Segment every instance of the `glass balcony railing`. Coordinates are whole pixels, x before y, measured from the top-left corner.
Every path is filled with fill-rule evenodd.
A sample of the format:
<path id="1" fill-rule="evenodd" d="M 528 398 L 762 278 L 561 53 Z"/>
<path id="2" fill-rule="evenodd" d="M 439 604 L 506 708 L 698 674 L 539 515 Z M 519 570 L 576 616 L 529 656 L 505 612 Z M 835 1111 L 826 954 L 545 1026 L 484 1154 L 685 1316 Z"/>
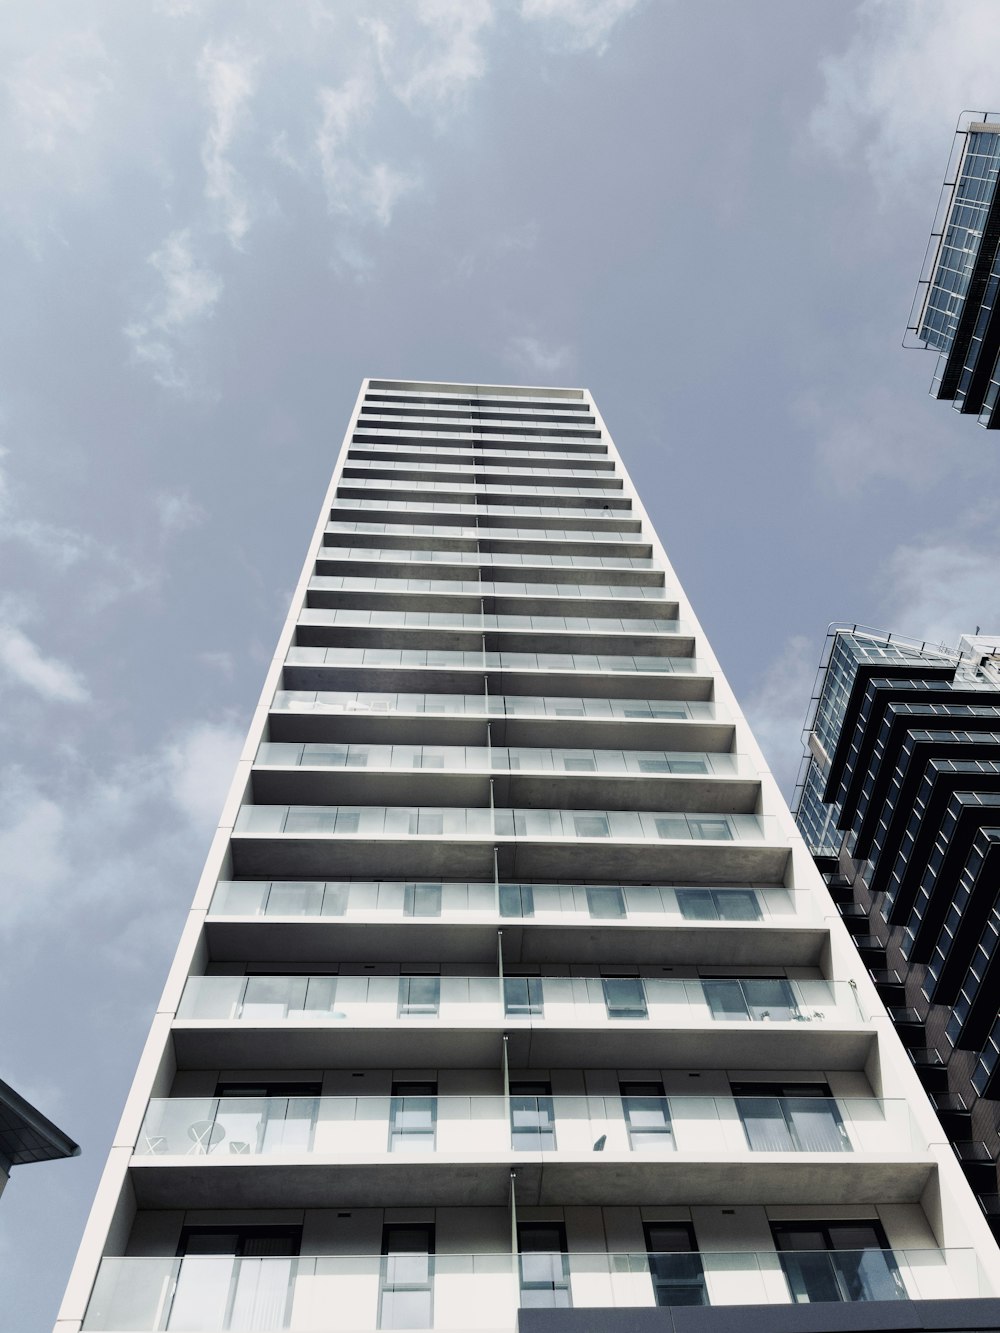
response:
<path id="1" fill-rule="evenodd" d="M 439 745 L 400 745 L 261 742 L 254 762 L 257 767 L 317 767 L 337 769 L 403 771 L 439 771 L 452 773 L 597 774 L 628 776 L 756 777 L 755 769 L 746 756 L 730 753 L 705 753 L 686 751 L 642 751 Z"/>
<path id="2" fill-rule="evenodd" d="M 561 616 L 537 614 L 505 614 L 448 612 L 435 610 L 407 610 L 303 607 L 298 616 L 299 625 L 359 628 L 418 628 L 471 630 L 477 633 L 496 631 L 523 631 L 647 635 L 675 635 L 693 633 L 682 621 L 669 618 L 593 616 Z"/>
<path id="3" fill-rule="evenodd" d="M 530 477 L 530 482 L 519 482 L 518 489 L 531 484 L 549 489 L 566 490 L 572 493 L 621 496 L 625 494 L 621 479 L 614 485 L 615 475 L 611 470 L 600 471 L 579 466 L 545 470 L 544 465 L 534 465 L 521 457 L 520 465 L 508 465 L 492 461 L 500 457 L 511 458 L 510 452 L 497 451 L 481 459 L 432 463 L 425 460 L 419 462 L 387 459 L 374 460 L 356 450 L 351 450 L 346 461 L 343 476 L 344 485 L 370 479 L 393 482 L 411 475 L 421 478 L 429 474 L 444 474 L 459 478 L 458 485 L 479 485 L 499 489 L 507 485 L 503 479 L 509 476 Z M 573 487 L 566 484 L 579 479 L 588 480 L 593 484 L 582 487 Z M 572 455 L 563 455 L 568 459 L 576 460 Z"/>
<path id="4" fill-rule="evenodd" d="M 420 411 L 411 410 L 404 413 L 387 410 L 392 404 L 384 403 L 365 404 L 357 420 L 358 429 L 375 422 L 388 427 L 409 428 L 435 430 L 443 424 L 476 435 L 485 426 L 502 426 L 514 431 L 523 426 L 529 428 L 534 432 L 551 425 L 554 434 L 578 435 L 582 432 L 589 437 L 597 437 L 601 433 L 590 413 L 572 414 L 562 409 L 557 416 L 551 416 L 534 408 L 529 412 L 518 413 L 507 408 L 480 408 L 474 411 L 461 411 L 458 404 L 449 404 L 447 408 L 425 403 Z"/>
<path id="5" fill-rule="evenodd" d="M 605 453 L 560 452 L 556 449 L 543 449 L 527 451 L 523 449 L 506 449 L 489 441 L 482 441 L 473 452 L 465 441 L 457 441 L 451 451 L 463 466 L 480 469 L 493 467 L 495 460 L 512 460 L 517 466 L 509 470 L 542 468 L 550 461 L 571 462 L 576 467 L 564 470 L 571 475 L 615 475 L 615 466 Z M 375 442 L 354 442 L 349 449 L 347 463 L 352 466 L 378 455 L 414 453 L 414 443 L 418 452 L 430 454 L 424 441 L 400 442 L 386 439 Z M 433 452 L 448 453 L 447 442 L 443 442 L 444 447 Z M 427 465 L 430 466 L 451 466 L 451 464 Z M 422 469 L 425 465 L 422 458 L 419 465 Z"/>
<path id="6" fill-rule="evenodd" d="M 659 586 L 541 582 L 530 583 L 510 581 L 482 582 L 477 580 L 376 577 L 341 575 L 334 576 L 314 575 L 310 580 L 309 589 L 338 592 L 419 593 L 437 593 L 481 597 L 528 597 L 564 600 L 569 598 L 668 601 L 665 587 Z"/>
<path id="7" fill-rule="evenodd" d="M 634 885 L 372 881 L 279 881 L 239 880 L 218 882 L 209 916 L 316 917 L 393 920 L 408 918 L 441 918 L 469 923 L 477 920 L 490 923 L 508 918 L 562 926 L 577 923 L 626 921 L 651 927 L 672 922 L 745 923 L 796 916 L 796 909 L 788 889 L 773 887 L 718 888 Z"/>
<path id="8" fill-rule="evenodd" d="M 453 565 L 467 564 L 474 568 L 502 566 L 567 568 L 571 571 L 586 568 L 652 570 L 658 568 L 651 557 L 603 555 L 596 553 L 583 556 L 505 551 L 479 552 L 413 548 L 347 547 L 324 545 L 320 550 L 318 559 L 351 562 L 384 562 L 397 564 L 438 563 Z"/>
<path id="9" fill-rule="evenodd" d="M 972 1249 L 869 1249 L 853 1251 L 766 1251 L 658 1253 L 584 1253 L 341 1255 L 259 1258 L 207 1255 L 103 1259 L 82 1327 L 85 1333 L 217 1333 L 232 1329 L 329 1330 L 331 1310 L 337 1312 L 336 1327 L 348 1333 L 390 1327 L 470 1333 L 513 1333 L 519 1307 L 647 1307 L 687 1304 L 715 1305 L 946 1299 L 992 1294 Z"/>
<path id="10" fill-rule="evenodd" d="M 850 983 L 813 980 L 705 978 L 699 979 L 647 978 L 450 976 L 413 976 L 200 975 L 188 978 L 177 1013 L 178 1020 L 266 1022 L 342 1022 L 361 1027 L 397 1027 L 402 1020 L 439 1022 L 449 1026 L 474 1027 L 503 1022 L 515 1026 L 520 1023 L 605 1028 L 609 1020 L 646 1022 L 669 1030 L 715 1023 L 858 1023 L 861 1014 Z"/>
<path id="11" fill-rule="evenodd" d="M 397 714 L 502 717 L 539 717 L 673 721 L 729 721 L 728 714 L 719 704 L 709 701 L 622 699 L 564 696 L 547 696 L 355 691 L 315 691 L 277 690 L 271 705 L 273 711 L 374 715 Z"/>
<path id="12" fill-rule="evenodd" d="M 386 838 L 456 838 L 460 839 L 507 838 L 571 840 L 594 839 L 627 842 L 683 842 L 700 841 L 753 843 L 776 842 L 780 837 L 775 817 L 750 814 L 689 813 L 515 808 L 406 806 L 267 805 L 241 806 L 235 825 L 236 833 L 252 834 L 323 835 Z"/>
<path id="13" fill-rule="evenodd" d="M 689 657 L 624 654 L 596 654 L 504 651 L 500 652 L 454 649 L 418 649 L 375 647 L 367 648 L 294 646 L 289 648 L 286 660 L 287 665 L 323 665 L 369 667 L 425 667 L 488 670 L 532 670 L 607 673 L 621 672 L 696 675 L 711 675 L 711 668 L 697 659 Z"/>
<path id="14" fill-rule="evenodd" d="M 579 1154 L 641 1154 L 644 1161 L 685 1152 L 702 1158 L 759 1153 L 872 1153 L 884 1155 L 911 1152 L 919 1146 L 908 1106 L 904 1100 L 786 1097 L 496 1096 L 273 1097 L 269 1098 L 163 1098 L 151 1099 L 135 1149 L 136 1155 L 206 1157 L 316 1155 L 346 1162 L 392 1154 L 440 1154 L 447 1158 L 482 1159 L 513 1152 Z"/>
<path id="15" fill-rule="evenodd" d="M 573 486 L 566 483 L 564 474 L 547 474 L 528 484 L 491 481 L 468 477 L 457 480 L 426 480 L 384 476 L 352 478 L 345 476 L 341 478 L 337 500 L 355 498 L 343 493 L 345 489 L 385 490 L 389 492 L 434 495 L 440 493 L 461 493 L 463 504 L 466 499 L 471 503 L 478 497 L 497 495 L 531 498 L 543 497 L 548 501 L 558 502 L 562 497 L 587 497 L 595 500 L 614 499 L 626 514 L 631 509 L 631 499 L 621 487 Z M 421 473 L 428 472 L 429 468 L 421 468 Z M 448 470 L 445 465 L 440 470 Z"/>
<path id="16" fill-rule="evenodd" d="M 339 511 L 360 509 L 396 513 L 475 515 L 486 518 L 515 516 L 570 520 L 589 519 L 607 522 L 625 520 L 639 525 L 630 508 L 615 509 L 599 506 L 568 506 L 531 504 L 527 505 L 504 504 L 499 505 L 453 502 L 449 501 L 386 499 L 379 498 L 367 500 L 338 496 L 331 510 L 331 520 L 335 521 Z"/>
<path id="17" fill-rule="evenodd" d="M 600 442 L 600 433 L 593 427 L 571 427 L 553 423 L 547 429 L 548 423 L 526 422 L 520 429 L 518 423 L 471 420 L 466 424 L 452 421 L 414 420 L 405 428 L 398 417 L 365 417 L 359 418 L 355 426 L 352 443 L 363 443 L 373 437 L 381 444 L 382 440 L 421 443 L 435 449 L 441 447 L 453 448 L 464 444 L 471 449 L 505 444 L 520 445 L 525 450 L 533 452 L 550 448 L 565 450 L 575 448 L 582 452 L 607 458 L 607 447 Z"/>
<path id="18" fill-rule="evenodd" d="M 586 543 L 642 543 L 648 547 L 648 542 L 639 531 L 621 531 L 608 528 L 597 530 L 577 528 L 567 530 L 551 526 L 522 528 L 503 526 L 492 527 L 483 521 L 475 525 L 415 523 L 376 521 L 368 522 L 332 519 L 325 526 L 326 533 L 434 537 L 457 538 L 479 541 L 509 540 Z"/>

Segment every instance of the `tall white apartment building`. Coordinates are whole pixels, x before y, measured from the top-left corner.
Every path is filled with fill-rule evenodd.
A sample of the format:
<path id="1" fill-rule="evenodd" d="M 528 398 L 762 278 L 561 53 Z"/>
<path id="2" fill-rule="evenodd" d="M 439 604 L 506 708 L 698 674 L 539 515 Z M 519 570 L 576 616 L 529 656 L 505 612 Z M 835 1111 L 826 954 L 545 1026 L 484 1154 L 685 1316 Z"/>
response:
<path id="1" fill-rule="evenodd" d="M 57 1325 L 58 1333 L 191 1333 L 429 1329 L 512 1333 L 1000 1327 L 1000 1255 L 917 1076 L 801 839 L 587 390 L 369 380 L 364 382 L 178 953 L 112 1150 Z"/>

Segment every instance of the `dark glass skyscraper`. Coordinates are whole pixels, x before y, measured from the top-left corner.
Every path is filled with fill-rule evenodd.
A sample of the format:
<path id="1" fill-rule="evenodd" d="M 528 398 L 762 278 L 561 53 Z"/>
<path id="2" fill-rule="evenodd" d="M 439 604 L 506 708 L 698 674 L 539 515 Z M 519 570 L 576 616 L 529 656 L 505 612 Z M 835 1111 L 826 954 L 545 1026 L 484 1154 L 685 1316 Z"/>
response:
<path id="1" fill-rule="evenodd" d="M 983 1207 L 999 1230 L 997 1160 L 1000 1153 L 1000 688 L 1000 639 L 965 638 L 956 651 L 853 629 L 831 632 L 808 730 L 808 752 L 798 796 L 796 819 L 898 1029 Z"/>
<path id="2" fill-rule="evenodd" d="M 961 121 L 941 203 L 909 329 L 919 343 L 940 353 L 931 391 L 937 398 L 950 400 L 960 412 L 977 415 L 980 423 L 988 429 L 1000 429 L 1000 307 L 997 299 L 1000 288 L 1000 192 L 997 185 L 1000 168 L 1000 115 L 977 113 Z"/>

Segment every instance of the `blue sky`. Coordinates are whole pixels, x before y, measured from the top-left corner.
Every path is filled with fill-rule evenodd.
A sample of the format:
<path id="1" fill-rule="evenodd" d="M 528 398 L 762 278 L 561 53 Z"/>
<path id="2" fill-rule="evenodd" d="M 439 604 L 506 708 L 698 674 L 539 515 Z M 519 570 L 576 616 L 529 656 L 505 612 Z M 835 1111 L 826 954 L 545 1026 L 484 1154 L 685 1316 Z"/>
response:
<path id="1" fill-rule="evenodd" d="M 35 1333 L 48 1329 L 355 395 L 363 375 L 585 385 L 592 389 L 713 643 L 786 789 L 826 623 L 846 618 L 938 640 L 999 629 L 997 440 L 927 396 L 933 359 L 899 348 L 958 113 L 997 105 L 994 0 L 376 0 L 8 0 L 0 17 L 0 248 L 5 286 L 0 318 L 0 840 L 3 1044 L 0 1073 L 84 1144 L 79 1161 L 17 1169 L 0 1204 L 1 1331 Z"/>

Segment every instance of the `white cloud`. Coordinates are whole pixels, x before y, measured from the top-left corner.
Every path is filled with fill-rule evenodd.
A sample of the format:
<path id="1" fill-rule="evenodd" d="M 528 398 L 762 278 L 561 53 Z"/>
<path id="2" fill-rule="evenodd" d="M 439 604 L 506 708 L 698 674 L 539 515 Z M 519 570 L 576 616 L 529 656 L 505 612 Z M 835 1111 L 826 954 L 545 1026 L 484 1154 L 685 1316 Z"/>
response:
<path id="1" fill-rule="evenodd" d="M 67 33 L 47 42 L 36 52 L 18 62 L 3 82 L 8 101 L 10 120 L 17 146 L 28 153 L 53 158 L 72 150 L 91 133 L 102 104 L 113 87 L 107 69 L 110 63 L 108 54 L 100 40 L 91 32 Z"/>
<path id="2" fill-rule="evenodd" d="M 412 174 L 392 168 L 387 163 L 377 163 L 371 169 L 366 178 L 362 178 L 363 197 L 369 205 L 373 215 L 382 227 L 387 227 L 391 220 L 394 209 L 400 198 L 416 186 L 417 180 Z"/>
<path id="3" fill-rule="evenodd" d="M 568 346 L 546 343 L 531 335 L 520 335 L 509 338 L 504 354 L 507 360 L 548 377 L 567 368 L 573 357 L 572 349 Z"/>
<path id="4" fill-rule="evenodd" d="M 96 549 L 93 538 L 82 532 L 49 524 L 23 514 L 23 505 L 16 500 L 10 483 L 4 472 L 0 470 L 0 540 L 21 543 L 52 566 L 62 571 L 74 565 Z M 8 452 L 0 447 L 0 463 Z"/>
<path id="5" fill-rule="evenodd" d="M 193 726 L 168 745 L 164 753 L 164 768 L 167 791 L 171 799 L 195 827 L 207 830 L 216 825 L 245 738 L 244 733 L 229 722 L 202 722 Z"/>
<path id="6" fill-rule="evenodd" d="M 204 509 L 194 501 L 187 492 L 161 492 L 155 498 L 155 505 L 161 533 L 166 539 L 200 524 L 206 517 Z"/>
<path id="7" fill-rule="evenodd" d="M 491 0 L 420 0 L 415 9 L 415 15 L 423 31 L 422 35 L 397 21 L 372 20 L 366 25 L 372 34 L 383 78 L 395 96 L 410 110 L 454 111 L 462 102 L 468 92 L 486 73 L 487 63 L 482 38 L 495 19 Z"/>
<path id="8" fill-rule="evenodd" d="M 151 754 L 116 764 L 104 773 L 82 767 L 73 755 L 66 755 L 52 779 L 13 765 L 0 772 L 0 867 L 3 873 L 3 912 L 0 916 L 0 935 L 16 930 L 29 948 L 28 922 L 40 933 L 55 919 L 62 931 L 88 917 L 99 903 L 102 922 L 100 951 L 116 966 L 134 970 L 153 954 L 162 959 L 164 938 L 176 938 L 177 914 L 193 896 L 200 857 L 219 815 L 243 738 L 228 721 L 193 723 Z M 157 935 L 158 912 L 171 918 Z"/>
<path id="9" fill-rule="evenodd" d="M 204 317 L 211 312 L 222 291 L 222 281 L 209 270 L 198 266 L 192 254 L 190 231 L 182 230 L 169 235 L 161 247 L 151 255 L 148 262 L 162 276 L 164 287 L 162 302 L 152 321 L 154 326 L 168 332 Z"/>
<path id="10" fill-rule="evenodd" d="M 846 51 L 821 63 L 825 92 L 810 121 L 811 133 L 825 149 L 846 160 L 864 160 L 882 194 L 887 197 L 904 185 L 925 188 L 927 180 L 943 176 L 951 130 L 963 109 L 995 110 L 998 99 L 995 41 L 997 10 L 995 0 L 910 0 L 902 5 L 893 0 L 864 0 L 857 10 L 856 31 Z"/>
<path id="11" fill-rule="evenodd" d="M 576 52 L 591 51 L 600 54 L 606 49 L 612 32 L 616 25 L 638 8 L 640 0 L 521 0 L 520 14 L 525 20 L 546 23 L 552 35 L 567 49 Z"/>
<path id="12" fill-rule="evenodd" d="M 367 75 L 358 72 L 338 88 L 324 87 L 319 92 L 321 122 L 314 142 L 330 211 L 357 222 L 375 221 L 383 228 L 389 226 L 397 201 L 420 183 L 415 175 L 391 166 L 383 161 L 370 162 L 359 140 L 360 131 L 372 113 L 376 98 L 373 82 Z"/>
<path id="13" fill-rule="evenodd" d="M 205 194 L 209 202 L 218 206 L 223 220 L 223 228 L 232 245 L 239 249 L 251 224 L 250 209 L 241 178 L 229 158 L 228 154 L 256 86 L 256 59 L 242 57 L 229 47 L 218 47 L 210 43 L 203 50 L 198 66 L 198 72 L 211 113 L 211 122 L 202 146 L 201 157 L 206 176 Z"/>
<path id="14" fill-rule="evenodd" d="M 538 246 L 540 230 L 536 221 L 529 221 L 496 234 L 478 237 L 475 242 L 457 261 L 455 267 L 455 277 L 462 279 L 468 279 L 481 270 L 488 270 L 508 256 L 529 253 Z"/>
<path id="15" fill-rule="evenodd" d="M 939 541 L 898 545 L 887 561 L 880 579 L 886 627 L 899 633 L 954 646 L 963 633 L 973 633 L 978 625 L 986 635 L 1000 633 L 1000 551 L 994 545 Z"/>
<path id="16" fill-rule="evenodd" d="M 162 278 L 162 292 L 148 307 L 144 318 L 128 324 L 123 332 L 132 345 L 134 359 L 151 367 L 155 380 L 165 388 L 186 391 L 190 388 L 190 377 L 178 360 L 178 343 L 190 326 L 210 316 L 222 292 L 222 280 L 208 268 L 199 265 L 193 256 L 190 229 L 183 229 L 169 234 L 161 247 L 150 256 L 148 262 Z"/>
<path id="17" fill-rule="evenodd" d="M 947 474 L 973 466 L 975 461 L 947 410 L 920 393 L 919 384 L 913 397 L 880 385 L 848 399 L 840 392 L 812 392 L 801 396 L 793 406 L 793 415 L 811 433 L 825 484 L 837 493 L 852 497 L 865 493 L 876 479 L 888 479 L 914 491 L 925 490 Z M 931 357 L 924 362 L 929 378 L 932 368 Z"/>
<path id="18" fill-rule="evenodd" d="M 60 703 L 84 703 L 89 697 L 89 691 L 77 672 L 71 667 L 54 656 L 46 656 L 34 641 L 27 636 L 15 621 L 15 617 L 4 612 L 0 622 L 0 671 L 4 672 L 9 680 L 32 691 L 47 700 Z"/>
<path id="19" fill-rule="evenodd" d="M 55 884 L 68 875 L 69 864 L 61 849 L 66 827 L 66 818 L 58 802 L 38 789 L 21 770 L 13 767 L 0 776 L 0 863 L 3 867 L 4 908 L 0 928 L 12 929 L 24 917 L 32 917 L 41 910 Z"/>
<path id="20" fill-rule="evenodd" d="M 816 675 L 821 645 L 804 635 L 796 635 L 787 639 L 780 653 L 769 665 L 762 679 L 744 702 L 744 710 L 752 730 L 783 793 L 790 800 L 802 755 L 802 731 Z"/>
<path id="21" fill-rule="evenodd" d="M 231 682 L 235 676 L 235 661 L 232 653 L 225 650 L 209 650 L 198 654 L 198 660 L 218 673 Z"/>
<path id="22" fill-rule="evenodd" d="M 52 242 L 63 248 L 69 243 L 59 214 L 63 202 L 92 194 L 105 173 L 108 148 L 121 102 L 111 77 L 116 65 L 98 36 L 90 30 L 70 31 L 68 21 L 54 27 L 39 6 L 22 6 L 17 16 L 6 12 L 2 35 L 4 77 L 0 77 L 0 177 L 3 181 L 0 212 L 31 255 L 40 260 Z"/>

